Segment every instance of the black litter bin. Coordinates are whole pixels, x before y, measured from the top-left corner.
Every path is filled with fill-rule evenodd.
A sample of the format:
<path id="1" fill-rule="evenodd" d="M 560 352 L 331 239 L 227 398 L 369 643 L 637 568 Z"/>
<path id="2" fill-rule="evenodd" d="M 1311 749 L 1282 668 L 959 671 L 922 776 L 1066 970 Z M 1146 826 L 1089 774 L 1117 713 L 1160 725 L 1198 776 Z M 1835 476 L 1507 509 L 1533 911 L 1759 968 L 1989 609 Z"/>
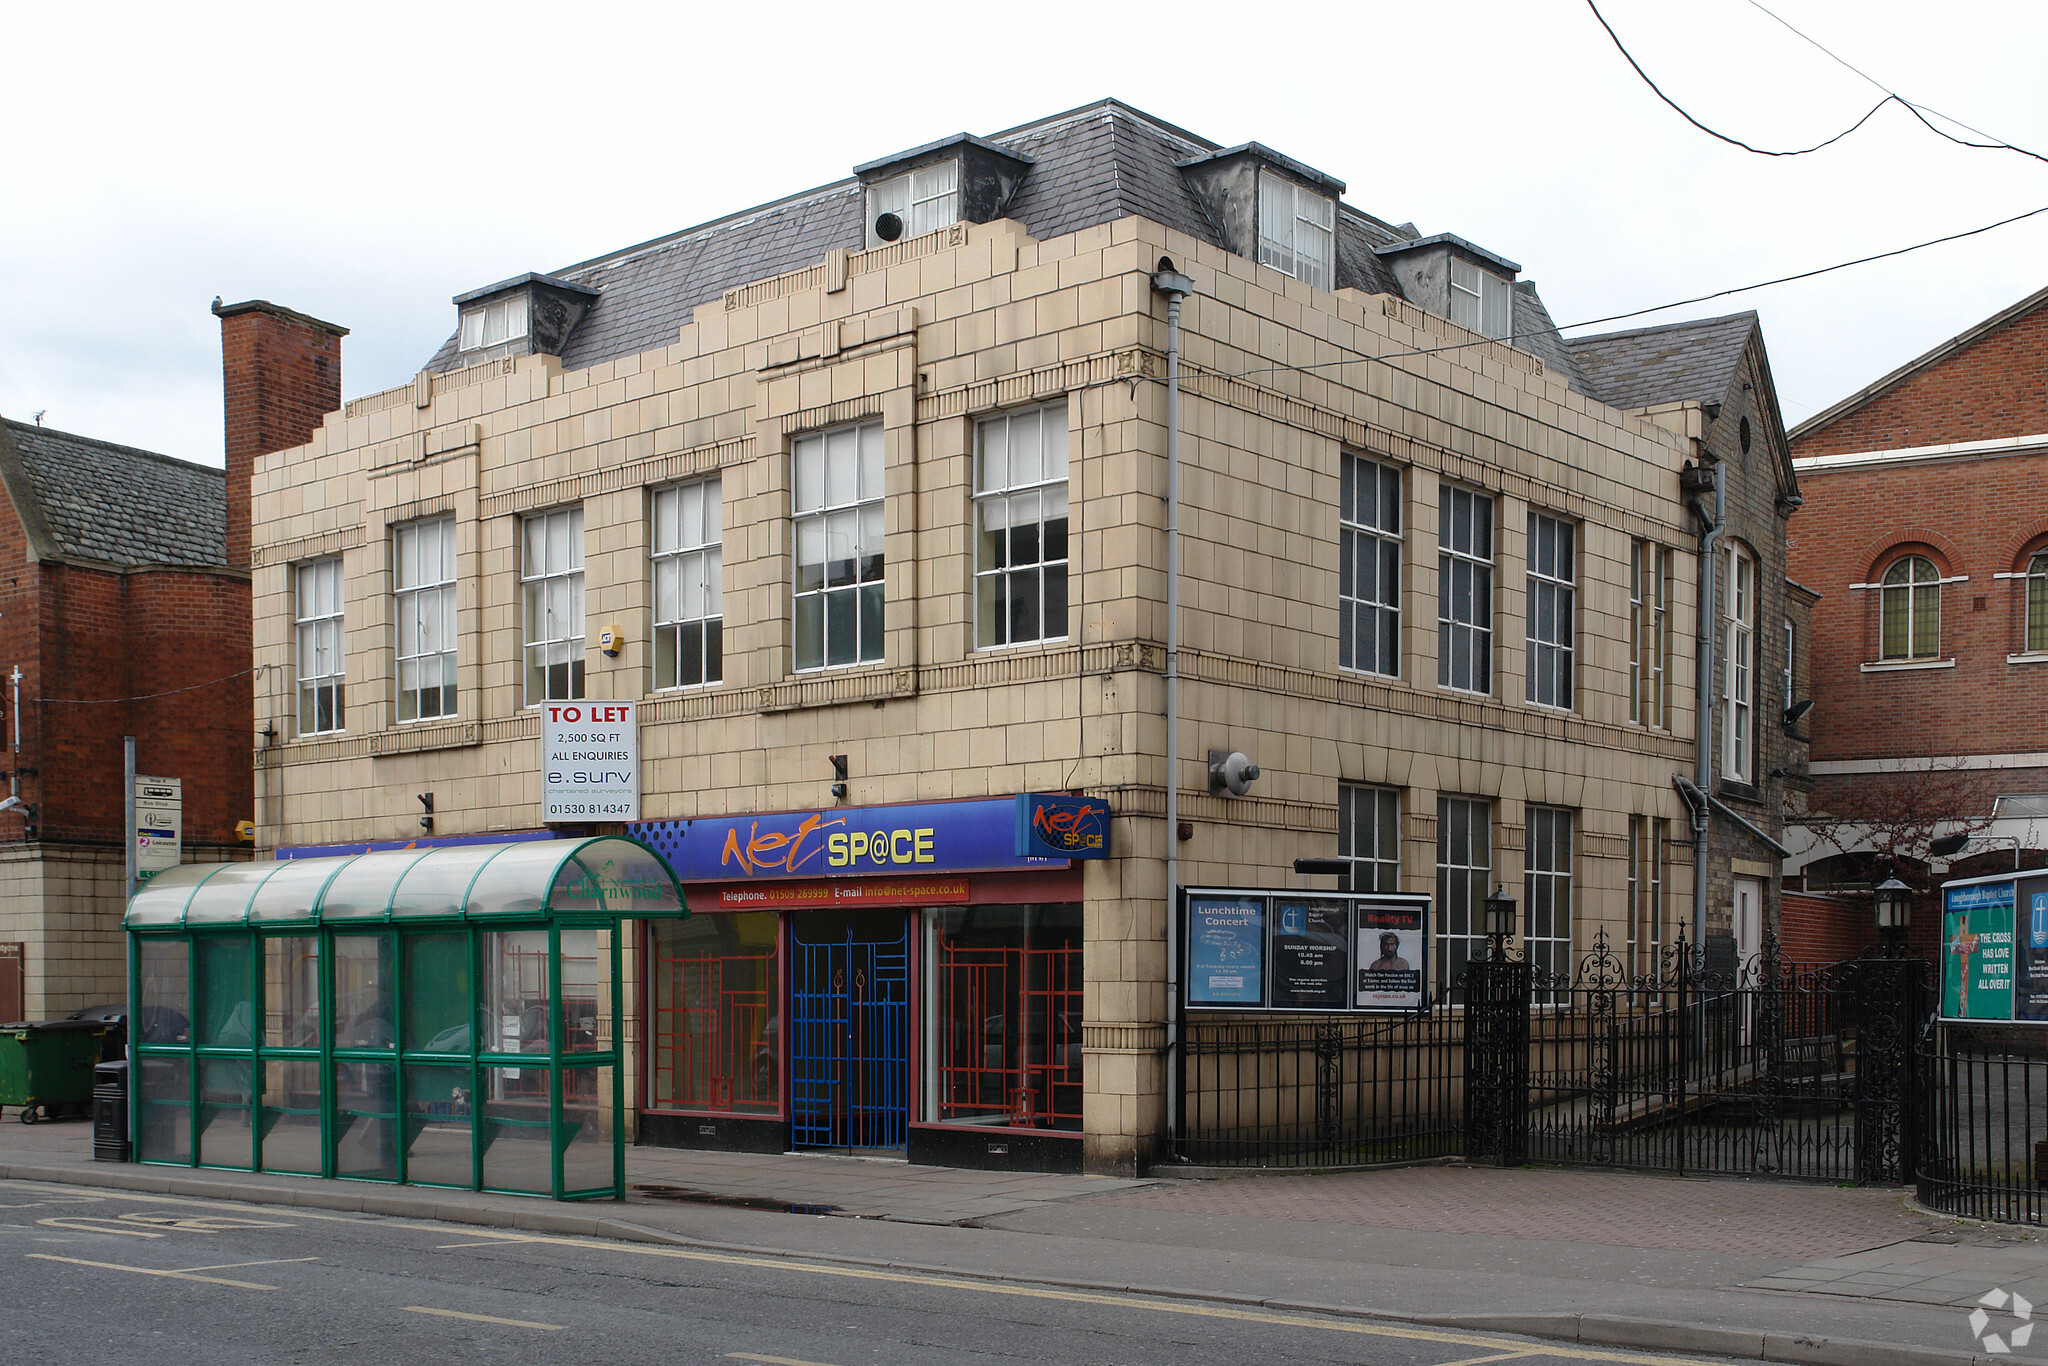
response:
<path id="1" fill-rule="evenodd" d="M 99 1161 L 126 1162 L 130 1160 L 127 1083 L 129 1065 L 126 1059 L 99 1063 L 94 1069 L 92 1101 L 94 1158 Z"/>

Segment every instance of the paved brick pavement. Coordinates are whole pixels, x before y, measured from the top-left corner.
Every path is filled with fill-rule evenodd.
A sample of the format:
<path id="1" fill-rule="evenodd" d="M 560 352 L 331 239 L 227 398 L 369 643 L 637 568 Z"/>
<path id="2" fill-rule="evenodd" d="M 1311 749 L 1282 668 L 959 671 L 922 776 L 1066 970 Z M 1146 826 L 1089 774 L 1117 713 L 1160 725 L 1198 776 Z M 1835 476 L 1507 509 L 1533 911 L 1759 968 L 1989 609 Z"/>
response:
<path id="1" fill-rule="evenodd" d="M 1442 1166 L 1367 1172 L 1234 1177 L 1210 1181 L 1183 1180 L 1095 1197 L 1082 1202 L 1143 1210 L 1345 1224 L 1418 1231 L 1787 1258 L 1837 1258 L 1913 1238 L 1944 1222 L 1908 1210 L 1897 1189 L 1851 1189 L 1760 1180 L 1691 1180 L 1622 1173 Z"/>

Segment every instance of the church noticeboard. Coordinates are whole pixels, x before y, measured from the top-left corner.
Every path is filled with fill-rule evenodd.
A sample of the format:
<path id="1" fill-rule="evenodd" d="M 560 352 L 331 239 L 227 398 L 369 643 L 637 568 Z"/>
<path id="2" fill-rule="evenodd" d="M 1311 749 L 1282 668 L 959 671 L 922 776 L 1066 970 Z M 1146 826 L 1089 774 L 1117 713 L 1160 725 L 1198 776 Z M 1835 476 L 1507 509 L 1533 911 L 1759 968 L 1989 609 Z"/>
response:
<path id="1" fill-rule="evenodd" d="M 1184 904 L 1184 1004 L 1196 1010 L 1407 1013 L 1427 1005 L 1429 897 L 1378 893 L 1318 893 L 1238 888 L 1190 888 Z"/>

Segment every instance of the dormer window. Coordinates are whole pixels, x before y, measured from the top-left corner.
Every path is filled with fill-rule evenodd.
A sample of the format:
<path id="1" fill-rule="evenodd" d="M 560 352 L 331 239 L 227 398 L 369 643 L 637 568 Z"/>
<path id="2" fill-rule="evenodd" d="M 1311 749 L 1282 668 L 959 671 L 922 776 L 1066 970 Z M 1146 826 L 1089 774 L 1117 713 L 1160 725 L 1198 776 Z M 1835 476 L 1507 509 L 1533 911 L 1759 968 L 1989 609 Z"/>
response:
<path id="1" fill-rule="evenodd" d="M 905 237 L 916 237 L 952 225 L 960 220 L 959 161 L 947 159 L 868 186 L 868 247 L 872 249 Z"/>
<path id="2" fill-rule="evenodd" d="M 1510 340 L 1512 332 L 1510 286 L 1508 282 L 1459 257 L 1450 258 L 1449 318 L 1454 324 L 1496 339 Z"/>
<path id="3" fill-rule="evenodd" d="M 529 295 L 522 291 L 479 306 L 463 309 L 460 316 L 460 350 L 467 351 L 489 347 L 525 337 L 529 329 Z"/>
<path id="4" fill-rule="evenodd" d="M 1259 176 L 1260 226 L 1258 260 L 1318 289 L 1331 289 L 1333 278 L 1335 202 L 1330 198 L 1267 171 Z"/>

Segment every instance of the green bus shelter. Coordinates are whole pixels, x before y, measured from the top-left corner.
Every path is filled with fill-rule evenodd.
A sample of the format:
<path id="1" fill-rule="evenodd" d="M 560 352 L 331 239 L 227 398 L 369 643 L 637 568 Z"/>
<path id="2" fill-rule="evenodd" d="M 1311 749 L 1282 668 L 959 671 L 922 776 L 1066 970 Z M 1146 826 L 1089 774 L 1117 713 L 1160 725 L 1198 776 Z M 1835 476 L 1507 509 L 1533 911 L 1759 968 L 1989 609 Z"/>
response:
<path id="1" fill-rule="evenodd" d="M 624 1198 L 621 920 L 688 915 L 679 881 L 660 854 L 626 837 L 609 836 L 181 867 L 160 873 L 129 902 L 131 1082 L 130 1126 L 137 1161 L 580 1198 Z"/>

